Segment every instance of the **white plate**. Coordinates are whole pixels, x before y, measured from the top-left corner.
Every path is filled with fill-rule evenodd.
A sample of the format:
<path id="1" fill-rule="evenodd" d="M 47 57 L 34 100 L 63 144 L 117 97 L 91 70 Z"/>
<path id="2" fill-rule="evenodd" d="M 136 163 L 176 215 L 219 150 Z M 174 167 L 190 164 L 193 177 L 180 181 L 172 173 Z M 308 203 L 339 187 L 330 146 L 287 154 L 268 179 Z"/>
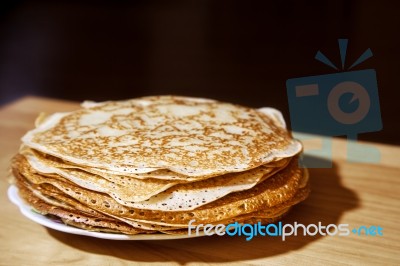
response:
<path id="1" fill-rule="evenodd" d="M 194 234 L 190 235 L 178 235 L 156 234 L 146 234 L 130 235 L 110 233 L 93 232 L 69 226 L 33 211 L 31 207 L 24 202 L 20 197 L 18 193 L 18 188 L 12 185 L 8 189 L 8 197 L 14 204 L 18 206 L 22 214 L 31 220 L 46 227 L 59 231 L 72 234 L 89 236 L 103 239 L 118 240 L 159 240 L 178 239 L 198 237 Z"/>

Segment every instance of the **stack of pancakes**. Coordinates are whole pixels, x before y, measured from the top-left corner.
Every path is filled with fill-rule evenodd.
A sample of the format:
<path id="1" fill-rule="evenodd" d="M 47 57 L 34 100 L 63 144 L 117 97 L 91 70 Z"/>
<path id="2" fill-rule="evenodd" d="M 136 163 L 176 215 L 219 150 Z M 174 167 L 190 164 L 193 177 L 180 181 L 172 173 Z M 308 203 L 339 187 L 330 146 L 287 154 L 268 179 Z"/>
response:
<path id="1" fill-rule="evenodd" d="M 36 212 L 57 217 L 66 224 L 92 231 L 130 234 L 151 233 L 186 234 L 189 221 L 194 220 L 192 225 L 201 224 L 258 223 L 269 223 L 281 218 L 294 205 L 305 199 L 309 193 L 308 178 L 303 169 L 298 167 L 298 155 L 302 149 L 302 145 L 289 134 L 279 111 L 269 108 L 253 109 L 206 99 L 168 96 L 155 96 L 122 101 L 112 101 L 99 103 L 85 102 L 80 109 L 72 112 L 38 116 L 36 128 L 28 132 L 22 139 L 23 143 L 19 153 L 13 158 L 12 169 L 20 195 Z"/>

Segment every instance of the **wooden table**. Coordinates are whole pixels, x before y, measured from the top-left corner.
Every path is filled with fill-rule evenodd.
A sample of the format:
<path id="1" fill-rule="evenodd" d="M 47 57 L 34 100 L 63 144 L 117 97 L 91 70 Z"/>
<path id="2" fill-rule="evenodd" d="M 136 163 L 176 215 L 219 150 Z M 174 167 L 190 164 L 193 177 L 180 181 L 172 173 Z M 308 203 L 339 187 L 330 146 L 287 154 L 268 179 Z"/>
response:
<path id="1" fill-rule="evenodd" d="M 333 139 L 333 167 L 324 169 L 310 169 L 312 188 L 312 193 L 306 201 L 293 209 L 283 222 L 292 224 L 296 221 L 305 224 L 322 222 L 323 225 L 334 224 L 349 224 L 350 228 L 362 226 L 379 226 L 383 228 L 383 236 L 371 236 L 351 234 L 347 236 L 292 236 L 283 241 L 277 237 L 257 237 L 248 242 L 242 237 L 216 236 L 177 240 L 149 241 L 113 241 L 66 234 L 45 228 L 27 219 L 20 214 L 17 207 L 10 203 L 6 195 L 10 159 L 17 151 L 20 144 L 20 138 L 25 132 L 33 127 L 33 121 L 40 111 L 51 112 L 73 110 L 79 106 L 75 103 L 34 97 L 28 97 L 1 108 L 0 113 L 0 163 L 1 167 L 0 196 L 1 215 L 0 224 L 0 265 L 129 265 L 136 263 L 181 264 L 217 263 L 222 264 L 319 264 L 400 264 L 400 231 L 397 227 L 400 220 L 400 147 L 368 143 L 379 149 L 382 158 L 378 164 L 351 163 L 346 160 L 346 141 L 339 139 Z M 306 151 L 319 145 L 317 141 L 305 141 Z"/>

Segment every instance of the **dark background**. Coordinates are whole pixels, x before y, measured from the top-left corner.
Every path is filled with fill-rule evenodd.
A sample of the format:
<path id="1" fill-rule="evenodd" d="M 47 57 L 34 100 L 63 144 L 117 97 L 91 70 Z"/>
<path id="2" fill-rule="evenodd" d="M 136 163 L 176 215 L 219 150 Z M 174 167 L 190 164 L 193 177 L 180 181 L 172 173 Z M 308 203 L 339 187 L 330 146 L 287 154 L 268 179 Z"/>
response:
<path id="1" fill-rule="evenodd" d="M 359 139 L 399 144 L 400 127 L 397 119 L 399 106 L 400 20 L 400 4 L 396 1 L 217 1 L 200 1 L 174 0 L 170 1 L 3 1 L 0 5 L 0 104 L 4 104 L 28 94 L 80 101 L 89 99 L 98 101 L 161 94 L 173 94 L 213 98 L 254 107 L 271 106 L 280 109 L 288 121 L 290 119 L 285 83 L 290 78 L 334 73 L 338 72 L 313 59 L 319 49 L 338 66 L 340 61 L 337 38 L 349 38 L 346 62 L 350 65 L 369 47 L 375 56 L 358 66 L 353 70 L 376 69 L 379 89 L 383 128 L 380 132 L 360 134 Z"/>

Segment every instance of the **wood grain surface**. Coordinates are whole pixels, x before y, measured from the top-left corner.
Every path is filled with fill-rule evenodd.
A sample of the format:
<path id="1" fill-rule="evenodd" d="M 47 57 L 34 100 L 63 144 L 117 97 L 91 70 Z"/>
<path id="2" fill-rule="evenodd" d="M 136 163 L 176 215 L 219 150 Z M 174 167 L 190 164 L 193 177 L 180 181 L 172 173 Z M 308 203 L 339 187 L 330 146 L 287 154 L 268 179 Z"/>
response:
<path id="1" fill-rule="evenodd" d="M 0 108 L 0 167 L 1 171 L 0 192 L 1 217 L 0 222 L 0 265 L 97 265 L 168 264 L 174 265 L 221 264 L 264 264 L 284 265 L 289 264 L 306 265 L 371 264 L 400 265 L 400 231 L 397 227 L 400 220 L 400 148 L 388 145 L 365 143 L 379 149 L 381 157 L 379 163 L 371 164 L 349 162 L 346 157 L 346 141 L 341 139 L 333 139 L 333 167 L 310 169 L 312 192 L 307 200 L 294 208 L 288 216 L 284 218 L 283 223 L 324 224 L 349 224 L 350 229 L 362 226 L 379 226 L 383 228 L 383 236 L 359 235 L 352 233 L 348 236 L 292 236 L 283 241 L 277 237 L 257 237 L 247 242 L 244 237 L 215 236 L 181 240 L 133 241 L 114 241 L 67 234 L 45 228 L 25 218 L 7 197 L 10 158 L 18 151 L 21 136 L 28 130 L 32 128 L 35 117 L 41 112 L 50 112 L 74 110 L 78 107 L 77 103 L 34 97 L 28 97 Z M 321 138 L 315 138 L 304 142 L 306 151 L 319 147 Z M 314 160 L 327 160 L 327 158 L 310 158 Z"/>

